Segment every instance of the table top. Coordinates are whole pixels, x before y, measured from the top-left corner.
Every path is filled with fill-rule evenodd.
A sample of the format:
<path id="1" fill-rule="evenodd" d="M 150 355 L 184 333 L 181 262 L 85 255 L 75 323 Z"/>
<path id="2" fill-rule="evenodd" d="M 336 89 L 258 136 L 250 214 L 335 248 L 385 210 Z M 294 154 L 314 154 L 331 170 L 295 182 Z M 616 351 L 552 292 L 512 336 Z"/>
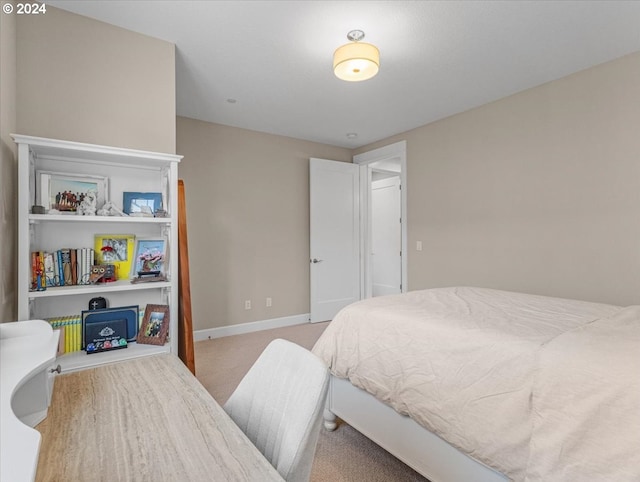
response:
<path id="1" fill-rule="evenodd" d="M 196 481 L 283 481 L 277 472 L 177 357 L 170 354 L 160 354 L 58 376 L 55 382 L 52 400 L 47 419 L 36 427 L 43 434 L 36 481 L 81 481 L 110 480 L 143 481 L 173 480 Z"/>

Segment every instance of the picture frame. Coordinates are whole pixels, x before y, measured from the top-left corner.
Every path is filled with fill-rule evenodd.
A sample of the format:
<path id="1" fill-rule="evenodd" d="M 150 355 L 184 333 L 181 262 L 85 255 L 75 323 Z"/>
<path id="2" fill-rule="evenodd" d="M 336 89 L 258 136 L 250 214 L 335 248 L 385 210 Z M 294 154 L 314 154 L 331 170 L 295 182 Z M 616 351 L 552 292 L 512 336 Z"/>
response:
<path id="1" fill-rule="evenodd" d="M 87 331 L 86 327 L 87 323 L 97 323 L 116 320 L 125 320 L 126 324 L 126 338 L 127 342 L 136 341 L 139 331 L 139 305 L 121 306 L 120 307 L 85 310 L 81 311 L 82 337 L 82 349 L 86 349 L 86 335 Z"/>
<path id="2" fill-rule="evenodd" d="M 131 273 L 131 279 L 150 278 L 164 278 L 166 269 L 167 254 L 167 240 L 163 237 L 155 238 L 137 238 L 135 241 L 135 247 Z"/>
<path id="3" fill-rule="evenodd" d="M 146 304 L 143 320 L 137 336 L 137 343 L 157 345 L 164 345 L 168 334 L 170 320 L 169 305 Z"/>
<path id="4" fill-rule="evenodd" d="M 48 211 L 54 211 L 60 214 L 76 214 L 78 207 L 88 191 L 92 190 L 96 192 L 96 207 L 100 209 L 108 200 L 108 178 L 102 176 L 84 175 L 38 170 L 36 174 L 36 187 L 35 204 L 43 207 Z"/>
<path id="5" fill-rule="evenodd" d="M 156 192 L 123 192 L 123 210 L 125 214 L 132 215 L 143 215 L 145 208 L 149 209 L 150 213 L 154 214 L 159 210 L 163 210 L 163 202 L 162 193 Z"/>
<path id="6" fill-rule="evenodd" d="M 131 272 L 134 257 L 135 235 L 131 234 L 96 234 L 94 237 L 94 248 L 96 264 L 111 264 L 115 266 L 116 274 L 116 280 L 129 279 Z"/>

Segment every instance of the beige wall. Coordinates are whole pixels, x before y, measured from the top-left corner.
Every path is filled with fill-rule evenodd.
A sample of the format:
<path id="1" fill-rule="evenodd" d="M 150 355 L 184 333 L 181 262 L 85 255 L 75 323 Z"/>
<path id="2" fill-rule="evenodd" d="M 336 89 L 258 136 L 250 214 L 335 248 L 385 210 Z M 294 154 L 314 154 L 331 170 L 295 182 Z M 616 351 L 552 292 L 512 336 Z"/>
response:
<path id="1" fill-rule="evenodd" d="M 184 156 L 178 172 L 185 183 L 188 229 L 192 302 L 194 329 L 198 330 L 309 313 L 309 190 L 308 161 L 311 156 L 350 162 L 351 150 L 321 144 L 178 117 L 177 126 L 177 151 Z M 244 300 L 252 300 L 252 310 L 244 310 Z M 266 297 L 273 298 L 273 307 L 265 308 Z"/>
<path id="2" fill-rule="evenodd" d="M 16 148 L 8 133 L 16 133 L 147 150 L 175 153 L 175 50 L 172 44 L 47 6 L 46 15 L 22 16 L 0 14 L 0 88 L 1 118 L 0 133 L 2 160 L 0 183 L 2 190 L 0 194 L 0 322 L 15 319 L 15 291 L 17 260 L 16 242 L 17 226 L 15 207 L 10 201 L 15 197 L 17 168 L 15 162 Z"/>
<path id="3" fill-rule="evenodd" d="M 620 304 L 640 304 L 640 93 L 640 52 L 356 150 L 356 154 L 400 140 L 407 139 L 409 278 L 410 290 L 449 285 L 474 285 Z M 423 241 L 423 252 L 414 250 L 417 240 Z"/>
<path id="4" fill-rule="evenodd" d="M 15 15 L 0 14 L 0 322 L 15 320 L 16 314 L 15 286 L 17 281 L 16 269 L 17 263 L 15 254 L 17 238 L 17 205 L 12 201 L 16 198 L 17 148 L 10 136 L 16 129 L 16 19 Z"/>
<path id="5" fill-rule="evenodd" d="M 18 18 L 17 43 L 18 67 L 17 128 L 23 134 L 154 151 L 175 153 L 175 49 L 173 44 L 48 6 L 45 15 L 23 15 Z"/>

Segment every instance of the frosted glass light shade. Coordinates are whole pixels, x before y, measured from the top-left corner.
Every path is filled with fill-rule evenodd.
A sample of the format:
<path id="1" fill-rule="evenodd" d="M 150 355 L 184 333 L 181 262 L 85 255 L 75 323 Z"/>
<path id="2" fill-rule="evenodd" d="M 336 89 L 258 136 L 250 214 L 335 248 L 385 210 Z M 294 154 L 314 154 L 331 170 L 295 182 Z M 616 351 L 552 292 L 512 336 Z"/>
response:
<path id="1" fill-rule="evenodd" d="M 334 73 L 339 78 L 346 81 L 361 81 L 369 79 L 375 76 L 379 70 L 379 50 L 373 45 L 367 43 L 357 42 L 353 42 L 340 47 L 334 52 L 333 63 Z"/>

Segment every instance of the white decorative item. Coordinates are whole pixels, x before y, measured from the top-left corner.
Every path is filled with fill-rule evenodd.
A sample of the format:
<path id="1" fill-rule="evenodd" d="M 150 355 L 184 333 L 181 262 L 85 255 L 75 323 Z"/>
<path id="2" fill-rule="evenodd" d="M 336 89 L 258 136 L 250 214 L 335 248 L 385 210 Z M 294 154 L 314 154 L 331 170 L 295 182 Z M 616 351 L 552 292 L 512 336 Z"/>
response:
<path id="1" fill-rule="evenodd" d="M 117 208 L 113 202 L 108 201 L 96 212 L 100 216 L 128 216 L 123 211 Z"/>
<path id="2" fill-rule="evenodd" d="M 97 191 L 93 190 L 88 190 L 84 197 L 78 206 L 77 211 L 77 215 L 88 215 L 92 216 L 96 214 L 97 195 Z"/>

